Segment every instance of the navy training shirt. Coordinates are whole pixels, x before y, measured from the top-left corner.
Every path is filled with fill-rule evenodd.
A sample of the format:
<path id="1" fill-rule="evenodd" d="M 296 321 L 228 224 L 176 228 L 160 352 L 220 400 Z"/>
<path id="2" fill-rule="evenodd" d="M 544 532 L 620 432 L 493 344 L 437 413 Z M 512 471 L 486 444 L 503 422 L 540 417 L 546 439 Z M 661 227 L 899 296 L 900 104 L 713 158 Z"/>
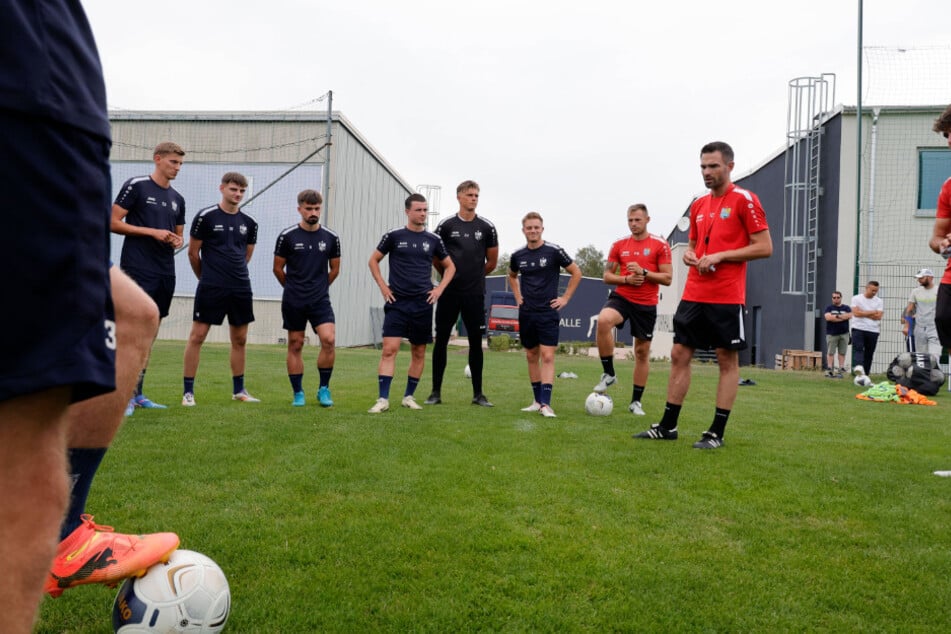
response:
<path id="1" fill-rule="evenodd" d="M 163 188 L 156 183 L 148 176 L 139 176 L 127 180 L 116 197 L 115 204 L 127 211 L 125 222 L 134 226 L 165 230 L 175 232 L 176 227 L 185 225 L 185 200 L 173 187 Z M 174 251 L 172 246 L 158 241 L 151 237 L 126 235 L 124 239 L 121 252 L 120 267 L 125 270 L 129 270 L 157 276 L 175 276 Z"/>
<path id="2" fill-rule="evenodd" d="M 190 233 L 191 237 L 202 241 L 200 253 L 201 257 L 201 273 L 200 284 L 231 289 L 250 289 L 250 278 L 246 258 L 248 245 L 257 243 L 258 224 L 249 216 L 240 211 L 234 214 L 225 212 L 220 206 L 215 205 L 200 210 L 193 220 Z"/>
<path id="3" fill-rule="evenodd" d="M 572 264 L 573 260 L 563 248 L 553 243 L 546 242 L 536 249 L 530 249 L 526 246 L 513 253 L 510 260 L 510 270 L 521 275 L 519 285 L 523 301 L 521 309 L 532 311 L 543 311 L 554 310 L 549 303 L 558 297 L 558 289 L 561 269 Z"/>
<path id="4" fill-rule="evenodd" d="M 403 227 L 385 233 L 376 248 L 381 253 L 389 256 L 389 287 L 397 298 L 406 298 L 424 296 L 433 289 L 432 274 L 433 257 L 442 260 L 449 256 L 442 239 L 434 233 L 427 231 L 415 232 Z"/>
<path id="5" fill-rule="evenodd" d="M 316 231 L 307 231 L 298 224 L 283 230 L 277 238 L 274 255 L 285 259 L 285 282 L 282 301 L 295 305 L 307 305 L 327 298 L 329 293 L 329 267 L 330 261 L 341 257 L 340 239 L 336 233 L 321 225 Z"/>

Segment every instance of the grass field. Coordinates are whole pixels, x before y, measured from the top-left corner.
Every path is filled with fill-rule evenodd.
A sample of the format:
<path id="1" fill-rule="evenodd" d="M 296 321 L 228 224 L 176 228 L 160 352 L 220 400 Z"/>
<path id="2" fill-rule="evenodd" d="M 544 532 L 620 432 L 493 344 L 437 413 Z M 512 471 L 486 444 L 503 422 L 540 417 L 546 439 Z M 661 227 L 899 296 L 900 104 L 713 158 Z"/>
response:
<path id="1" fill-rule="evenodd" d="M 741 387 L 722 450 L 700 451 L 690 448 L 712 419 L 717 367 L 696 364 L 677 442 L 634 441 L 631 434 L 660 419 L 669 367 L 656 362 L 644 401 L 647 418 L 627 414 L 631 362 L 619 362 L 615 413 L 606 419 L 585 416 L 581 404 L 601 373 L 597 359 L 558 356 L 556 369 L 576 372 L 578 380 L 556 379 L 553 403 L 556 420 L 518 411 L 532 400 L 522 353 L 486 353 L 486 390 L 496 408 L 472 407 L 463 351 L 451 351 L 443 404 L 415 412 L 398 407 L 409 353 L 399 354 L 390 413 L 367 415 L 375 399 L 377 350 L 339 350 L 332 384 L 335 407 L 325 411 L 316 406 L 315 350 L 307 350 L 307 408 L 292 408 L 282 347 L 251 347 L 247 386 L 262 404 L 232 403 L 226 346 L 205 345 L 193 409 L 180 408 L 182 342 L 158 342 L 149 369 L 146 392 L 170 410 L 137 412 L 123 426 L 97 477 L 87 510 L 122 532 L 177 531 L 184 547 L 207 554 L 222 566 L 230 582 L 234 607 L 226 631 L 256 633 L 407 631 L 852 632 L 942 632 L 951 629 L 947 600 L 951 593 L 951 479 L 934 477 L 934 469 L 951 469 L 950 394 L 940 393 L 937 408 L 860 402 L 851 381 L 825 379 L 818 373 L 741 369 L 757 385 Z M 43 604 L 37 632 L 109 633 L 113 589 L 83 586 Z M 418 400 L 430 391 L 428 360 Z"/>

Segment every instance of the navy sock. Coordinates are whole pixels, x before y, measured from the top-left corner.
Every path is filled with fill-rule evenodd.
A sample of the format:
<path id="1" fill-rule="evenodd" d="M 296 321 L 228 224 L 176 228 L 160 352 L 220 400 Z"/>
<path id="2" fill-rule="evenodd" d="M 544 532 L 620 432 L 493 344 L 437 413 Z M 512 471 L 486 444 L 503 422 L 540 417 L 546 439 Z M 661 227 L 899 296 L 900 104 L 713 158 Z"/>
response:
<path id="1" fill-rule="evenodd" d="M 134 395 L 137 396 L 143 394 L 143 387 L 146 371 L 144 368 L 140 373 L 138 381 L 135 390 Z"/>
<path id="2" fill-rule="evenodd" d="M 419 383 L 420 379 L 419 377 L 408 376 L 406 388 L 404 393 L 404 397 L 413 395 Z"/>
<path id="3" fill-rule="evenodd" d="M 190 393 L 194 394 L 194 390 L 195 378 L 193 377 L 184 377 L 183 382 L 184 384 L 183 393 Z"/>
<path id="4" fill-rule="evenodd" d="M 85 507 L 92 482 L 100 464 L 107 450 L 106 448 L 72 448 L 68 450 L 69 474 L 71 482 L 71 491 L 68 509 L 61 528 L 60 541 L 66 537 L 81 524 L 81 516 L 85 511 Z"/>
<path id="5" fill-rule="evenodd" d="M 532 382 L 531 384 L 533 395 L 534 401 L 541 404 L 541 382 Z"/>
<path id="6" fill-rule="evenodd" d="M 328 387 L 330 382 L 333 371 L 333 367 L 332 366 L 328 368 L 318 368 L 319 378 L 319 387 Z"/>
<path id="7" fill-rule="evenodd" d="M 378 374 L 379 397 L 388 399 L 392 380 L 393 376 L 379 375 Z"/>
<path id="8" fill-rule="evenodd" d="M 245 390 L 244 383 L 244 375 L 233 376 L 233 393 L 236 394 L 241 392 Z"/>
<path id="9" fill-rule="evenodd" d="M 303 390 L 302 384 L 303 374 L 302 373 L 298 374 L 289 374 L 288 376 L 294 393 L 302 392 Z"/>
<path id="10" fill-rule="evenodd" d="M 551 384 L 542 383 L 539 392 L 541 400 L 539 402 L 543 405 L 551 405 L 551 398 L 553 389 L 553 385 Z"/>

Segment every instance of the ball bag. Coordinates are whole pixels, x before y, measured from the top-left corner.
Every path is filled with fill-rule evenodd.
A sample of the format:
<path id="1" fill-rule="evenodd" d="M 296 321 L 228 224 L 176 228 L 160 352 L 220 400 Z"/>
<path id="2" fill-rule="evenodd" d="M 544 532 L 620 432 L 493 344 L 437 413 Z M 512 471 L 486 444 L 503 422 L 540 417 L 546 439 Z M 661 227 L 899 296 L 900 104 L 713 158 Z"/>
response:
<path id="1" fill-rule="evenodd" d="M 922 352 L 903 353 L 895 358 L 888 367 L 887 376 L 899 384 L 914 390 L 923 395 L 930 396 L 937 394 L 944 382 L 945 376 L 936 358 L 930 354 Z M 909 362 L 909 354 L 911 358 Z"/>

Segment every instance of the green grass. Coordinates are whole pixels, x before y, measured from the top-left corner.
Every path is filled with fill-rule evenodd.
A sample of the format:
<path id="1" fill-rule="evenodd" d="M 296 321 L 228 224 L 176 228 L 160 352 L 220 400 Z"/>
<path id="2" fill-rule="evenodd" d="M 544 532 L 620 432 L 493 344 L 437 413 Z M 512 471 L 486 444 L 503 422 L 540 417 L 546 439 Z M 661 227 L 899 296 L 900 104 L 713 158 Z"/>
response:
<path id="1" fill-rule="evenodd" d="M 644 404 L 649 416 L 636 419 L 626 412 L 632 362 L 618 362 L 621 386 L 612 388 L 618 410 L 608 419 L 583 415 L 582 402 L 601 372 L 597 359 L 557 356 L 557 371 L 575 371 L 580 380 L 555 379 L 555 420 L 518 411 L 532 400 L 522 352 L 486 353 L 486 391 L 497 406 L 490 410 L 470 406 L 464 351 L 451 351 L 443 405 L 414 412 L 398 407 L 409 354 L 400 353 L 390 413 L 367 415 L 376 397 L 377 350 L 339 350 L 332 384 L 335 407 L 325 411 L 316 405 L 315 349 L 307 349 L 307 408 L 291 408 L 282 347 L 256 346 L 249 350 L 248 388 L 262 404 L 232 403 L 226 346 L 205 345 L 196 388 L 197 408 L 180 408 L 182 343 L 158 342 L 145 384 L 150 398 L 172 405 L 168 411 L 139 411 L 125 422 L 97 477 L 87 510 L 124 533 L 175 530 L 186 547 L 216 559 L 229 577 L 233 601 L 229 632 L 500 631 L 708 631 L 947 632 L 947 598 L 951 589 L 951 480 L 932 476 L 935 469 L 951 469 L 951 429 L 946 412 L 951 396 L 939 393 L 937 408 L 860 402 L 850 381 L 825 379 L 820 374 L 741 369 L 757 386 L 741 387 L 722 450 L 698 452 L 690 447 L 712 419 L 717 367 L 697 363 L 676 442 L 636 441 L 629 437 L 660 418 L 669 366 L 655 361 Z M 43 603 L 38 632 L 109 632 L 113 589 L 82 587 Z M 418 400 L 430 391 L 429 358 Z"/>

